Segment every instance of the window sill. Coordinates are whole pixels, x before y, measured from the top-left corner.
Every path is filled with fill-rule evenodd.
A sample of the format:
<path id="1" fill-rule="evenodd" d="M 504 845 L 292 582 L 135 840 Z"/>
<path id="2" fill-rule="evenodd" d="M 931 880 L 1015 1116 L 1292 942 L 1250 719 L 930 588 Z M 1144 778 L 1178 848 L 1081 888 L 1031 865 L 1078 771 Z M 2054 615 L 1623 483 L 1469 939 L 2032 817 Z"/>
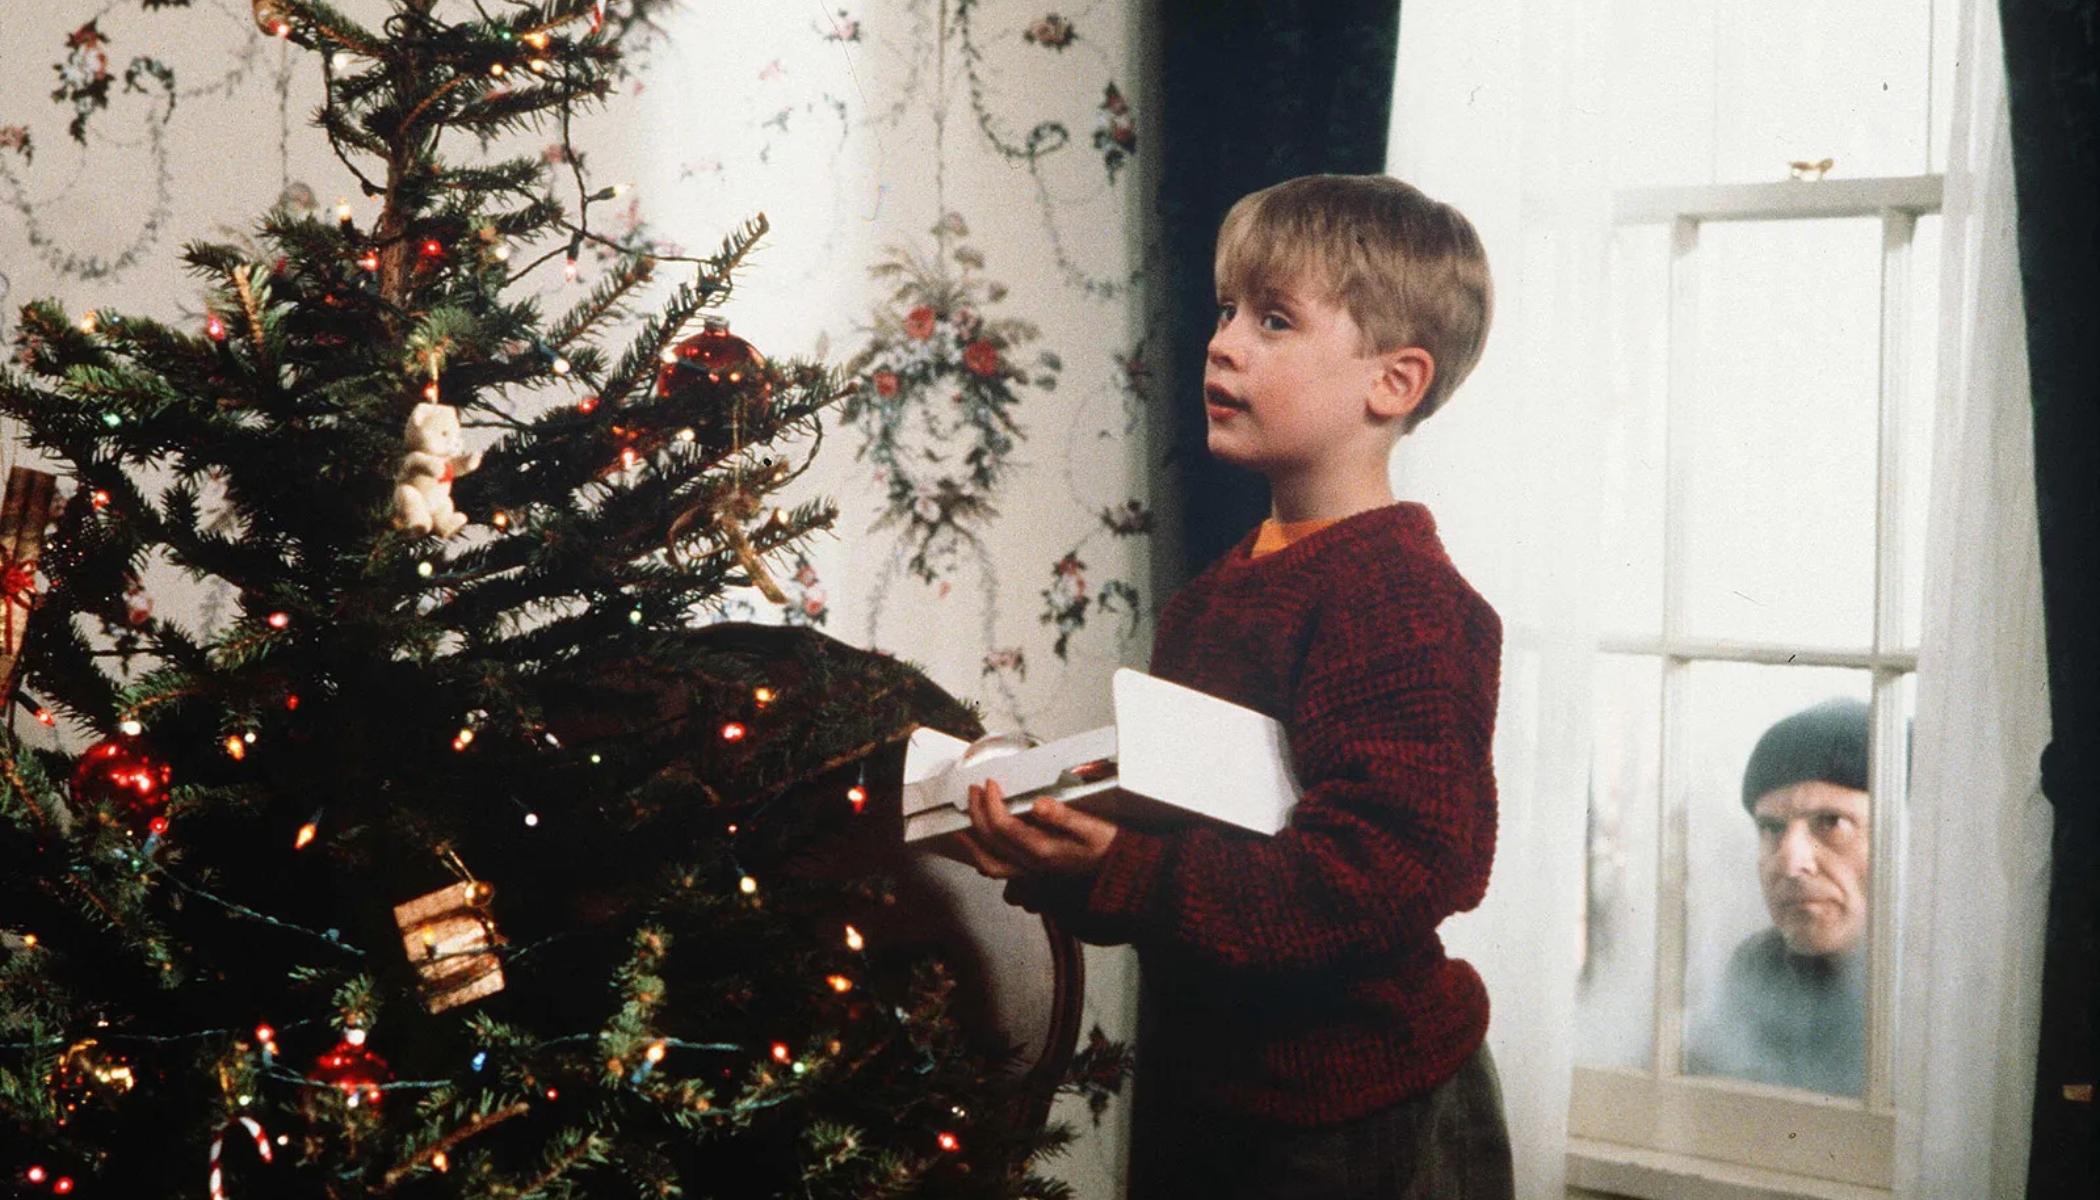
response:
<path id="1" fill-rule="evenodd" d="M 1567 1154 L 1567 1186 L 1635 1200 L 1889 1200 L 1893 1193 L 1883 1189 L 1823 1180 L 1687 1156 L 1664 1153 L 1571 1136 Z"/>
<path id="2" fill-rule="evenodd" d="M 1894 1113 L 1869 1111 L 1857 1101 L 1816 1095 L 1728 1079 L 1674 1076 L 1662 1078 L 1624 1069 L 1577 1066 L 1572 1077 L 1569 1132 L 1572 1138 L 1659 1153 L 1667 1160 L 1727 1164 L 1784 1179 L 1830 1180 L 1866 1190 L 1862 1195 L 1886 1194 L 1893 1179 Z"/>

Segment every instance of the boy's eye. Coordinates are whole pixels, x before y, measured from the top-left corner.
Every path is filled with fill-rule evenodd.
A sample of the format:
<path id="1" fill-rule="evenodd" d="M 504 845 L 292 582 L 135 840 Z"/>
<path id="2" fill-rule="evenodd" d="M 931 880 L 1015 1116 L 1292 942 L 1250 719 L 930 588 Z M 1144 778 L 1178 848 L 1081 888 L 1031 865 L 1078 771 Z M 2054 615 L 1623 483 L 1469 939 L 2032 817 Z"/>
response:
<path id="1" fill-rule="evenodd" d="M 1229 324 L 1236 314 L 1236 304 L 1222 300 L 1218 305 L 1217 312 L 1217 325 L 1221 328 Z"/>
<path id="2" fill-rule="evenodd" d="M 1289 319 L 1280 313 L 1272 312 L 1263 315 L 1260 321 L 1261 327 L 1266 330 L 1279 332 L 1288 330 L 1292 327 Z"/>

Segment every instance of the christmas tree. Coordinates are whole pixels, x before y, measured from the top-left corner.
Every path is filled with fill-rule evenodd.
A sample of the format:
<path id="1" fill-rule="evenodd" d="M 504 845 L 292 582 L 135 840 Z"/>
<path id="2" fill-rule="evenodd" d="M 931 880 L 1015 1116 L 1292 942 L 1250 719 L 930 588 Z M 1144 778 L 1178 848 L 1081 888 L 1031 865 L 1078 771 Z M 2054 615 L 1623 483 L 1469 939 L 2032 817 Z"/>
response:
<path id="1" fill-rule="evenodd" d="M 769 361 L 718 319 L 762 218 L 701 260 L 640 251 L 591 228 L 591 206 L 609 199 L 569 136 L 573 114 L 606 99 L 657 0 L 393 1 L 378 25 L 310 0 L 254 0 L 258 24 L 311 54 L 327 97 L 316 124 L 379 214 L 269 212 L 253 246 L 188 246 L 208 307 L 197 327 L 33 303 L 21 313 L 18 364 L 0 373 L 0 405 L 60 472 L 14 471 L 0 528 L 8 731 L 0 734 L 0 1190 L 83 1196 L 1025 1196 L 1063 1193 L 1031 1165 L 1067 1135 L 1041 1126 L 1041 1090 L 954 1018 L 954 975 L 897 925 L 888 861 L 901 742 L 918 722 L 974 735 L 975 716 L 904 665 L 795 629 L 719 621 L 735 588 L 781 598 L 767 563 L 831 522 L 827 505 L 783 503 L 840 380 L 822 365 Z M 235 610 L 196 629 L 140 603 L 141 577 L 155 563 L 232 586 Z M 522 281 L 597 254 L 608 264 L 572 309 L 549 317 Z M 507 134 L 558 128 L 560 155 L 492 156 Z M 1101 1079 L 1118 1070 L 1112 1047 L 1090 1062 Z M 72 737 L 18 737 L 32 719 Z"/>

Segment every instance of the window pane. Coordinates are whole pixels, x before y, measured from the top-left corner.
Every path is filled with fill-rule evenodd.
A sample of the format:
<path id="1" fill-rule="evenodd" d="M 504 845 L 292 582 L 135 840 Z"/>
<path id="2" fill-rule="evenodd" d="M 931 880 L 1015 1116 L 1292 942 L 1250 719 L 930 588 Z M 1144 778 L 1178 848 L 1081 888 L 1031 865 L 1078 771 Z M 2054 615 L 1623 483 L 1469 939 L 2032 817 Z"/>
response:
<path id="1" fill-rule="evenodd" d="M 1685 710 L 1687 843 L 1686 1068 L 1688 1074 L 1721 1075 L 1833 1094 L 1858 1096 L 1863 1088 L 1869 817 L 1865 787 L 1868 760 L 1870 677 L 1865 671 L 1711 663 L 1689 667 Z M 1744 791 L 1753 792 L 1754 813 L 1745 807 Z"/>
<path id="2" fill-rule="evenodd" d="M 1719 0 L 1716 13 L 1716 64 L 1715 159 L 1717 182 L 1748 182 L 1787 179 L 1790 161 L 1834 159 L 1833 178 L 1921 174 L 1928 166 L 1932 0 Z"/>
<path id="3" fill-rule="evenodd" d="M 1900 576 L 1902 625 L 1891 638 L 1902 647 L 1915 649 L 1921 638 L 1926 534 L 1930 503 L 1929 485 L 1937 394 L 1940 244 L 1941 220 L 1937 214 L 1920 217 L 1913 240 L 1909 271 L 1910 324 L 1901 435 L 1902 491 L 1900 510 L 1903 564 Z"/>
<path id="4" fill-rule="evenodd" d="M 1645 1068 L 1652 1062 L 1656 928 L 1656 887 L 1661 661 L 1643 656 L 1599 655 L 1596 663 L 1595 722 L 1585 878 L 1583 965 L 1579 982 L 1576 1057 L 1586 1064 Z"/>
<path id="5" fill-rule="evenodd" d="M 1664 435 L 1670 229 L 1665 225 L 1642 225 L 1617 228 L 1612 243 L 1609 354 L 1611 409 L 1602 441 L 1600 534 L 1599 629 L 1606 634 L 1658 636 L 1662 630 Z"/>
<path id="6" fill-rule="evenodd" d="M 1686 406 L 1685 631 L 1694 636 L 1864 648 L 1872 633 L 1881 245 L 1880 222 L 1870 219 L 1708 224 L 1701 231 L 1696 263 L 1699 314 L 1694 332 L 1695 378 Z"/>

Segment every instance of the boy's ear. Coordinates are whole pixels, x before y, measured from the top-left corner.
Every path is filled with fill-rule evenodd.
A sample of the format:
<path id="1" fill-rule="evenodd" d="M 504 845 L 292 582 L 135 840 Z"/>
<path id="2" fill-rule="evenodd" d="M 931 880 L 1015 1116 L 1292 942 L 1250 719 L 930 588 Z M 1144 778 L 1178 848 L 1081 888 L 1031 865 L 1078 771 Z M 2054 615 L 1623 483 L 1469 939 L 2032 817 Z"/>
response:
<path id="1" fill-rule="evenodd" d="M 1377 418 L 1404 419 L 1420 405 L 1435 378 L 1435 362 L 1429 352 L 1419 347 L 1406 347 L 1381 356 L 1381 369 L 1374 381 L 1368 401 L 1369 411 Z"/>

